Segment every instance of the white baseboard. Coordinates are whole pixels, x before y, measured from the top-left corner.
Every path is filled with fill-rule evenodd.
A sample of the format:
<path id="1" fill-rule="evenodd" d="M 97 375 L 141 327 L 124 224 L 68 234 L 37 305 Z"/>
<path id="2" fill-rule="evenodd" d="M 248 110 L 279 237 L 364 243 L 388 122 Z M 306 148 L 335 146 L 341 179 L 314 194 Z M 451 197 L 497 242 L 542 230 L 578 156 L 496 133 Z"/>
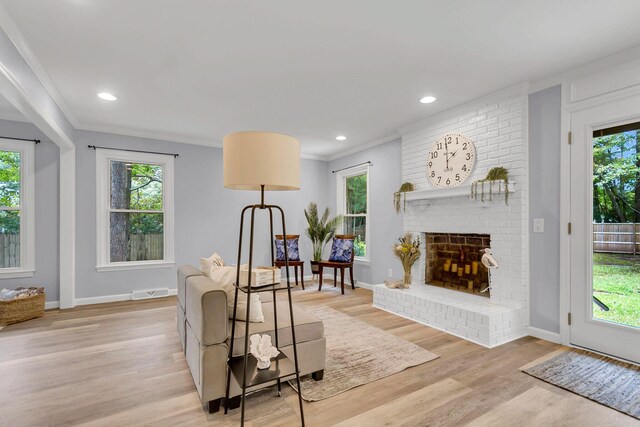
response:
<path id="1" fill-rule="evenodd" d="M 46 302 L 45 303 L 45 310 L 54 309 L 60 308 L 59 307 L 59 301 L 48 301 Z"/>
<path id="2" fill-rule="evenodd" d="M 530 326 L 529 325 L 526 329 L 527 334 L 530 336 L 548 341 L 559 344 L 561 343 L 560 334 L 542 329 Z"/>
<path id="3" fill-rule="evenodd" d="M 373 286 L 374 285 L 359 281 L 356 281 L 356 287 L 362 288 L 365 289 L 372 291 L 373 290 Z"/>
<path id="4" fill-rule="evenodd" d="M 126 294 L 118 294 L 93 297 L 77 298 L 73 301 L 75 302 L 74 306 L 109 303 L 112 302 L 128 301 L 132 300 L 132 296 L 131 292 Z M 45 310 L 50 309 L 54 309 L 59 308 L 59 301 L 50 301 L 45 303 Z M 169 296 L 173 296 L 177 295 L 177 288 L 169 289 L 169 290 Z"/>

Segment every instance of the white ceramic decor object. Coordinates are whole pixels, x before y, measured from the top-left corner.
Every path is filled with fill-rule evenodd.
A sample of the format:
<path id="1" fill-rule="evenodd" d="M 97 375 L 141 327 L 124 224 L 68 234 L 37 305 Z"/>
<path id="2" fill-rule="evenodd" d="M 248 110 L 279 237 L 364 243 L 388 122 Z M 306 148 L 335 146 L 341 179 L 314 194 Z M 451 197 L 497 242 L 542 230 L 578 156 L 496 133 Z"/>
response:
<path id="1" fill-rule="evenodd" d="M 278 349 L 272 345 L 271 338 L 269 335 L 253 334 L 255 335 L 250 336 L 250 352 L 258 361 L 257 365 L 258 369 L 266 369 L 270 367 L 271 363 L 271 359 L 279 355 Z"/>

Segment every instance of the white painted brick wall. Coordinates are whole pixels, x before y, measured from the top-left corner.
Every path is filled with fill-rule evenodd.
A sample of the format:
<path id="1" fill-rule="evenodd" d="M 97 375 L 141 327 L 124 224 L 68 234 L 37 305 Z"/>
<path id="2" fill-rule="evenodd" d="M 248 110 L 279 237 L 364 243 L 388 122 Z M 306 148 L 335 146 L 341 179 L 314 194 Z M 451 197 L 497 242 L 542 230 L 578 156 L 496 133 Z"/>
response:
<path id="1" fill-rule="evenodd" d="M 433 188 L 426 175 L 427 152 L 433 142 L 447 132 L 459 132 L 473 140 L 476 146 L 476 167 L 465 185 L 484 177 L 491 168 L 499 166 L 509 169 L 510 180 L 516 183 L 517 191 L 509 196 L 509 205 L 505 206 L 503 197 L 495 196 L 493 201 L 484 203 L 463 197 L 411 201 L 407 203 L 407 209 L 404 215 L 404 232 L 441 232 L 490 234 L 492 251 L 501 268 L 492 270 L 491 301 L 500 304 L 507 303 L 519 308 L 518 315 L 523 321 L 505 321 L 497 323 L 499 330 L 491 332 L 491 341 L 495 342 L 523 335 L 527 322 L 529 301 L 528 278 L 528 114 L 528 88 L 524 85 L 519 85 L 431 117 L 426 120 L 402 130 L 402 169 L 403 181 L 411 181 L 418 190 Z M 425 265 L 424 259 L 413 268 L 414 284 L 424 284 Z M 469 327 L 478 322 L 475 317 Z"/>

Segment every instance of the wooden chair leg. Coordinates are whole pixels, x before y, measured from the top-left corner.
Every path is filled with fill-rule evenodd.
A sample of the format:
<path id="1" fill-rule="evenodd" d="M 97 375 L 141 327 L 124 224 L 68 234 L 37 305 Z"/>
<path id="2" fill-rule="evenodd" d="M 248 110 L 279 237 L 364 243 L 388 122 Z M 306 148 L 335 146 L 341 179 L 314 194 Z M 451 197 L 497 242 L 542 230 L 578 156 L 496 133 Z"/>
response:
<path id="1" fill-rule="evenodd" d="M 353 277 L 353 266 L 350 266 L 349 269 L 350 274 L 350 278 L 352 289 L 356 290 L 355 289 L 355 283 Z"/>
<path id="2" fill-rule="evenodd" d="M 319 275 L 318 282 L 319 284 L 318 291 L 321 291 L 322 285 L 323 279 L 322 281 L 323 273 L 323 267 L 321 266 L 319 266 L 318 277 Z"/>
<path id="3" fill-rule="evenodd" d="M 304 265 L 303 263 L 300 267 L 301 271 L 301 281 L 302 289 L 305 290 L 304 279 Z"/>
<path id="4" fill-rule="evenodd" d="M 298 266 L 294 266 L 294 270 L 295 282 L 297 288 L 298 286 Z"/>
<path id="5" fill-rule="evenodd" d="M 344 294 L 344 268 L 340 268 L 341 286 L 341 293 Z"/>
<path id="6" fill-rule="evenodd" d="M 334 268 L 334 287 L 338 286 L 337 285 L 337 268 Z"/>

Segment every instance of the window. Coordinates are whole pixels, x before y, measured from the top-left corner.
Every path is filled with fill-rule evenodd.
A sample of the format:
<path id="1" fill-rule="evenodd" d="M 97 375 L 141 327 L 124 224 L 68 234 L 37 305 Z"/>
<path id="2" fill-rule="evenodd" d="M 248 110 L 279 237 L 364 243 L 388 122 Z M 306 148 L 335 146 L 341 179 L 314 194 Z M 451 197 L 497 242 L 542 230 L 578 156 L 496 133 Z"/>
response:
<path id="1" fill-rule="evenodd" d="M 0 142 L 0 277 L 4 278 L 17 277 L 31 277 L 35 269 L 35 210 L 34 143 L 2 138 Z"/>
<path id="2" fill-rule="evenodd" d="M 173 156 L 96 149 L 97 170 L 98 270 L 141 268 L 173 265 L 174 256 L 173 243 Z"/>
<path id="3" fill-rule="evenodd" d="M 337 173 L 338 186 L 337 191 L 338 198 L 337 203 L 338 209 L 338 213 L 343 215 L 342 233 L 356 235 L 356 238 L 354 243 L 356 260 L 363 261 L 368 261 L 371 255 L 367 249 L 367 239 L 369 235 L 368 201 L 368 189 L 369 165 L 361 167 L 348 169 Z"/>

